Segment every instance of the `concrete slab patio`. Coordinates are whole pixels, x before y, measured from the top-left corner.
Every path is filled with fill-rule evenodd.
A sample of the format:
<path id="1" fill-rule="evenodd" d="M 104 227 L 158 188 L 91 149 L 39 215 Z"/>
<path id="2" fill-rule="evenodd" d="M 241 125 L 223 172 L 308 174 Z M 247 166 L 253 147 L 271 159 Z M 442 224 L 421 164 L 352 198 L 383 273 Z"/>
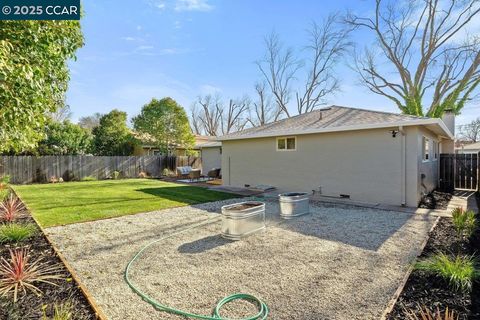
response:
<path id="1" fill-rule="evenodd" d="M 134 267 L 131 276 L 134 282 L 158 301 L 191 312 L 209 315 L 216 302 L 228 294 L 239 292 L 254 294 L 264 300 L 271 307 L 271 319 L 378 319 L 401 282 L 410 263 L 417 254 L 435 220 L 432 216 L 349 206 L 338 204 L 312 204 L 312 214 L 287 221 L 278 219 L 278 204 L 269 199 L 266 206 L 268 227 L 266 231 L 237 242 L 226 241 L 219 236 L 220 220 L 216 219 L 211 223 L 179 234 L 160 242 L 149 248 Z M 234 200 L 223 201 L 59 227 L 49 228 L 47 232 L 79 276 L 96 301 L 110 319 L 183 319 L 176 316 L 157 311 L 130 290 L 124 281 L 123 274 L 126 264 L 137 251 L 150 242 L 165 235 L 173 233 L 218 215 L 222 205 L 235 202 Z M 225 309 L 225 316 L 238 317 L 254 312 L 253 306 L 243 303 L 237 303 Z"/>

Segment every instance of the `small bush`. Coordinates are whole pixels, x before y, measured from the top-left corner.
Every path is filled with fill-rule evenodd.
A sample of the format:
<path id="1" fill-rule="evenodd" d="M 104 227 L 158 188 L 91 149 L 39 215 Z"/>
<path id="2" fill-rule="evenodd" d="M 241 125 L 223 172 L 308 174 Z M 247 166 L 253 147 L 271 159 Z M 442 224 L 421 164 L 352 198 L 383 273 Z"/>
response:
<path id="1" fill-rule="evenodd" d="M 80 180 L 83 181 L 97 181 L 97 178 L 92 176 L 87 176 L 85 177 L 84 177 Z"/>
<path id="2" fill-rule="evenodd" d="M 0 226 L 0 243 L 6 243 L 10 242 L 17 243 L 25 240 L 32 237 L 36 234 L 37 230 L 36 226 L 32 224 L 28 224 L 24 225 L 16 223 L 11 223 Z"/>
<path id="3" fill-rule="evenodd" d="M 22 215 L 25 211 L 25 208 L 22 202 L 12 193 L 10 193 L 9 196 L 0 203 L 0 220 L 2 220 L 8 222 L 12 222 L 17 218 Z"/>
<path id="4" fill-rule="evenodd" d="M 424 307 L 419 308 L 419 310 L 411 310 L 406 312 L 407 316 L 409 320 L 458 320 L 458 314 L 456 317 L 454 311 L 449 311 L 447 306 L 445 312 L 441 312 L 437 306 L 437 311 L 431 311 L 428 307 L 424 306 Z"/>
<path id="5" fill-rule="evenodd" d="M 475 212 L 471 210 L 464 211 L 462 208 L 458 207 L 452 211 L 453 224 L 458 236 L 463 237 L 461 236 L 471 237 L 475 231 L 477 227 L 477 222 Z"/>
<path id="6" fill-rule="evenodd" d="M 422 261 L 416 263 L 415 268 L 439 276 L 448 282 L 452 289 L 459 291 L 471 291 L 473 281 L 477 278 L 479 274 L 475 267 L 475 261 L 473 256 L 456 256 L 452 258 L 443 253 L 439 253 Z"/>
<path id="7" fill-rule="evenodd" d="M 43 309 L 43 313 L 42 320 L 69 320 L 73 319 L 73 304 L 70 302 L 65 302 L 67 303 L 55 304 L 53 307 L 53 315 L 52 317 L 48 317 L 46 313 L 46 308 Z"/>
<path id="8" fill-rule="evenodd" d="M 8 175 L 1 178 L 0 179 L 0 201 L 3 201 L 8 195 L 10 191 L 9 185 L 10 179 L 10 175 L 9 177 Z"/>
<path id="9" fill-rule="evenodd" d="M 138 175 L 138 178 L 148 178 L 148 174 L 147 173 L 142 171 L 142 173 L 141 171 Z"/>
<path id="10" fill-rule="evenodd" d="M 116 180 L 120 178 L 120 172 L 118 171 L 114 171 L 112 177 L 115 181 Z"/>
<path id="11" fill-rule="evenodd" d="M 173 171 L 172 171 L 167 168 L 166 168 L 162 170 L 162 175 L 168 177 L 172 176 L 174 175 Z"/>
<path id="12" fill-rule="evenodd" d="M 60 275 L 55 274 L 58 270 L 58 266 L 52 266 L 43 264 L 40 259 L 30 263 L 28 252 L 24 249 L 18 249 L 16 250 L 10 250 L 10 260 L 8 261 L 2 257 L 0 261 L 0 296 L 6 297 L 10 294 L 13 294 L 13 302 L 17 302 L 19 293 L 25 294 L 30 291 L 40 296 L 43 292 L 33 284 L 35 283 L 45 283 L 53 285 L 57 285 L 51 280 L 60 279 Z"/>

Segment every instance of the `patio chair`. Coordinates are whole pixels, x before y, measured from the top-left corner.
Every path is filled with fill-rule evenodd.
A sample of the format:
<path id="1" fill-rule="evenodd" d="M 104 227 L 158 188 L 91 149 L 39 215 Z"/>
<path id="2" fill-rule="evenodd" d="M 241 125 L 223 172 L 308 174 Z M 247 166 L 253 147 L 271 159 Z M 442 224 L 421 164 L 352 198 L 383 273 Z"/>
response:
<path id="1" fill-rule="evenodd" d="M 191 166 L 186 166 L 182 167 L 177 167 L 176 172 L 177 170 L 177 177 L 183 179 L 191 178 L 190 177 L 189 175 L 192 170 L 193 170 Z"/>
<path id="2" fill-rule="evenodd" d="M 189 177 L 191 181 L 198 180 L 200 179 L 201 175 L 201 170 L 197 169 L 192 169 L 189 173 Z"/>
<path id="3" fill-rule="evenodd" d="M 220 177 L 221 168 L 213 168 L 212 170 L 208 171 L 207 176 L 207 177 L 212 180 L 221 178 Z"/>

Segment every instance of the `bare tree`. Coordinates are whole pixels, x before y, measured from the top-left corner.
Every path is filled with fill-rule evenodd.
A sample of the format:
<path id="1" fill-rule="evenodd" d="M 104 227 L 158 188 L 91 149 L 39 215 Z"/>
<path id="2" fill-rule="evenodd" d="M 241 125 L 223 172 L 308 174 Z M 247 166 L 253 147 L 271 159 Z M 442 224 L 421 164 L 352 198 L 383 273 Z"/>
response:
<path id="1" fill-rule="evenodd" d="M 265 39 L 266 51 L 264 59 L 256 63 L 270 89 L 277 105 L 288 118 L 291 114 L 288 108 L 293 92 L 295 97 L 297 114 L 309 112 L 325 103 L 328 96 L 339 89 L 338 80 L 334 72 L 334 68 L 347 49 L 350 44 L 348 40 L 349 29 L 338 26 L 336 15 L 331 15 L 320 25 L 313 23 L 309 31 L 309 38 L 308 43 L 304 50 L 309 57 L 305 63 L 296 58 L 292 48 L 284 48 L 277 34 L 273 33 Z M 306 79 L 297 79 L 297 74 L 300 70 L 305 71 Z M 292 88 L 295 81 L 300 82 L 300 87 L 297 91 Z"/>
<path id="2" fill-rule="evenodd" d="M 236 100 L 230 99 L 229 101 L 228 108 L 224 109 L 221 114 L 222 122 L 222 134 L 226 134 L 237 131 L 243 130 L 246 126 L 248 122 L 248 114 L 250 106 L 250 99 L 246 96 Z"/>
<path id="3" fill-rule="evenodd" d="M 97 112 L 90 116 L 81 117 L 78 122 L 78 125 L 83 128 L 88 130 L 91 131 L 96 127 L 98 127 L 100 124 L 100 118 L 104 115 L 102 114 Z"/>
<path id="4" fill-rule="evenodd" d="M 480 141 L 480 118 L 477 118 L 477 119 L 468 124 L 458 126 L 459 132 L 459 138 L 463 140 L 471 141 L 472 142 L 476 142 Z"/>
<path id="5" fill-rule="evenodd" d="M 284 48 L 283 44 L 280 42 L 278 34 L 273 31 L 269 36 L 265 38 L 266 52 L 264 59 L 256 62 L 258 67 L 269 87 L 279 108 L 285 113 L 287 117 L 290 117 L 290 113 L 288 109 L 288 104 L 291 98 L 291 84 L 295 78 L 296 72 L 301 68 L 302 64 L 295 57 L 292 48 Z"/>
<path id="6" fill-rule="evenodd" d="M 193 133 L 199 135 L 203 134 L 204 129 L 202 123 L 200 119 L 200 114 L 198 110 L 197 105 L 198 104 L 194 103 L 191 108 L 190 118 L 191 128 Z"/>
<path id="7" fill-rule="evenodd" d="M 53 121 L 58 122 L 63 122 L 66 120 L 70 119 L 72 115 L 71 109 L 69 105 L 64 105 L 60 107 L 55 111 L 50 113 L 49 116 Z"/>
<path id="8" fill-rule="evenodd" d="M 228 105 L 224 103 L 219 95 L 213 96 L 209 95 L 198 98 L 197 102 L 191 107 L 191 122 L 192 130 L 197 134 L 204 134 L 214 136 L 226 134 L 244 129 L 248 123 L 248 117 L 250 105 L 250 99 L 246 96 L 237 100 L 230 99 Z"/>
<path id="9" fill-rule="evenodd" d="M 281 115 L 281 110 L 276 104 L 272 103 L 271 99 L 267 91 L 265 82 L 255 84 L 255 90 L 257 95 L 257 99 L 253 102 L 253 106 L 250 110 L 248 121 L 252 126 L 259 126 L 264 125 L 273 121 L 277 121 Z"/>
<path id="10" fill-rule="evenodd" d="M 213 96 L 207 95 L 203 97 L 198 97 L 198 102 L 194 105 L 194 109 L 197 104 L 200 106 L 200 110 L 196 117 L 194 121 L 198 121 L 205 134 L 212 136 L 218 135 L 221 129 L 222 125 L 222 119 L 223 105 L 221 100 L 218 95 Z"/>
<path id="11" fill-rule="evenodd" d="M 354 14 L 348 14 L 345 20 L 348 25 L 370 31 L 376 38 L 376 46 L 380 54 L 371 49 L 367 49 L 361 54 L 355 57 L 355 68 L 358 72 L 363 83 L 373 92 L 392 100 L 403 113 L 423 116 L 440 117 L 445 109 L 453 109 L 456 113 L 460 112 L 466 102 L 470 100 L 480 82 L 480 64 L 479 37 L 465 35 L 466 29 L 471 21 L 479 18 L 480 4 L 479 0 L 452 0 L 448 1 L 432 0 L 415 1 L 377 0 L 375 10 L 371 17 L 361 17 Z"/>

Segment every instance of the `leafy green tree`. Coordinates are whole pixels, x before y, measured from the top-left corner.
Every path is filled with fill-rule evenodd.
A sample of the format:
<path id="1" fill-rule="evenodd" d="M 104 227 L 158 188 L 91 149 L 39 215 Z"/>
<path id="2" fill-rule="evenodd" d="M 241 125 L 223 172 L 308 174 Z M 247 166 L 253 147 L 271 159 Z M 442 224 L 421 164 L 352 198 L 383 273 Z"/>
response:
<path id="1" fill-rule="evenodd" d="M 75 58 L 75 51 L 83 45 L 83 38 L 79 21 L 0 21 L 0 152 L 7 151 L 20 151 L 34 148 L 37 142 L 43 138 L 42 130 L 49 117 L 49 113 L 55 112 L 58 108 L 64 105 L 64 98 L 69 79 L 68 59 Z"/>
<path id="2" fill-rule="evenodd" d="M 171 152 L 176 146 L 181 146 L 187 149 L 192 149 L 194 142 L 194 137 L 191 130 L 186 112 L 175 100 L 168 97 L 160 100 L 152 99 L 151 102 L 143 106 L 141 113 L 132 119 L 134 128 L 137 132 L 147 134 L 153 137 L 156 141 L 157 145 L 162 152 L 167 153 Z"/>
<path id="3" fill-rule="evenodd" d="M 89 132 L 78 125 L 74 124 L 67 120 L 63 122 L 55 122 L 53 121 L 46 126 L 46 138 L 40 142 L 37 149 L 39 154 L 44 155 L 80 155 L 88 153 L 91 148 L 92 136 Z"/>
<path id="4" fill-rule="evenodd" d="M 99 126 L 95 127 L 92 132 L 94 136 L 93 141 L 93 153 L 97 155 L 131 155 L 133 152 L 136 144 L 138 143 L 127 126 L 127 113 L 114 109 L 109 113 L 102 116 L 99 122 Z"/>

